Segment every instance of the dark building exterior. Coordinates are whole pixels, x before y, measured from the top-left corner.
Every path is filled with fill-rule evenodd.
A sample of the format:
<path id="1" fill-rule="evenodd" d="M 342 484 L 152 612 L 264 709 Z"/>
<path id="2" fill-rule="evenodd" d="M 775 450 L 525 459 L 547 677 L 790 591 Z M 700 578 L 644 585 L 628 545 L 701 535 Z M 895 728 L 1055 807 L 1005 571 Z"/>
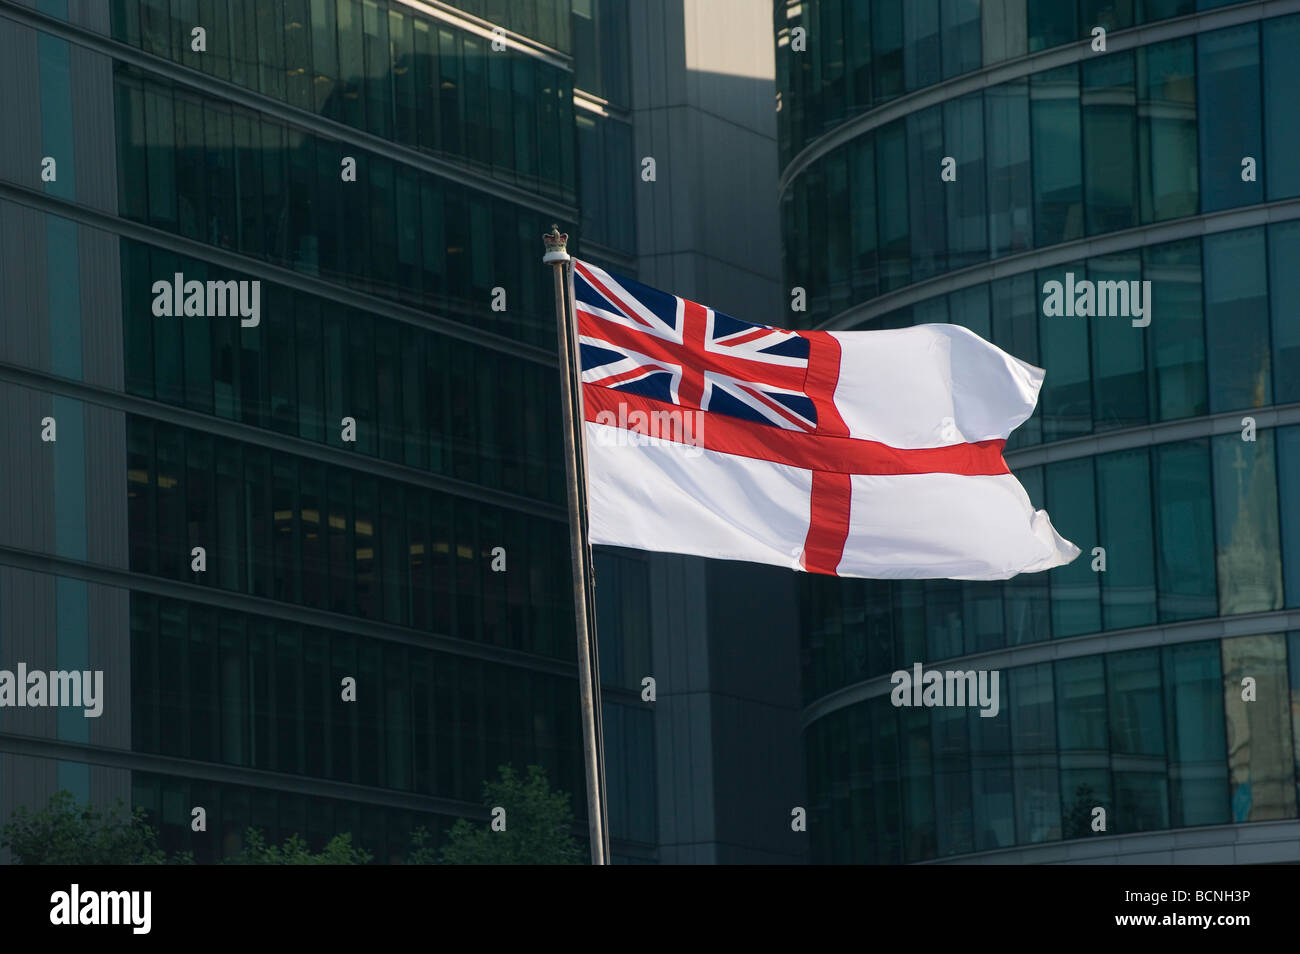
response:
<path id="1" fill-rule="evenodd" d="M 0 657 L 5 664 L 105 670 L 105 714 L 10 708 L 0 714 L 0 814 L 68 788 L 80 801 L 122 799 L 148 809 L 168 849 L 190 848 L 202 862 L 234 852 L 250 824 L 277 840 L 297 831 L 315 845 L 343 831 L 383 862 L 403 857 L 412 827 L 443 831 L 454 817 L 485 818 L 480 789 L 502 763 L 542 764 L 558 789 L 583 792 L 561 466 L 551 284 L 540 262 L 540 236 L 554 222 L 579 222 L 573 33 L 568 2 L 509 6 L 516 18 L 494 35 L 493 11 L 374 0 L 72 3 L 0 4 L 0 71 L 6 91 L 0 166 L 0 230 L 4 245 L 0 382 L 7 408 L 0 545 Z M 655 835 L 651 712 L 634 690 L 649 668 L 644 565 L 612 555 L 602 561 L 609 640 L 605 695 L 614 854 L 653 859 Z M 153 284 L 179 274 L 187 281 L 260 281 L 260 319 L 157 316 Z M 593 251 L 627 267 L 635 247 L 608 223 L 633 214 L 626 198 L 621 208 L 592 211 Z M 595 75 L 611 71 L 626 33 L 610 32 Z M 191 807 L 207 809 L 208 832 L 191 833 Z M 587 158 L 594 179 L 609 150 L 602 143 Z M 41 441 L 41 420 L 56 419 L 57 441 Z M 191 570 L 194 546 L 206 549 L 206 571 Z M 44 156 L 57 160 L 54 181 L 41 179 Z M 192 49 L 192 28 L 204 27 L 206 50 Z M 355 679 L 356 702 L 342 701 L 341 684 Z"/>
<path id="2" fill-rule="evenodd" d="M 1083 552 L 1072 565 L 1003 582 L 801 580 L 803 693 L 814 862 L 1248 862 L 1300 860 L 1297 777 L 1300 748 L 1300 236 L 1300 154 L 1293 108 L 1300 91 L 1293 64 L 1300 47 L 1300 4 L 995 0 L 808 0 L 775 4 L 786 284 L 807 289 L 807 326 L 830 329 L 899 328 L 932 321 L 960 323 L 1047 372 L 1036 414 L 1013 435 L 1006 458 L 1033 500 Z M 989 719 L 963 708 L 894 708 L 889 674 L 919 662 L 933 668 L 1001 670 L 1001 715 Z M 1121 317 L 1048 317 L 1042 289 L 1069 273 L 1077 280 L 1151 282 L 1149 326 Z M 791 51 L 793 28 L 806 29 L 806 51 Z M 940 179 L 945 156 L 955 159 L 956 181 Z M 1091 48 L 1095 26 L 1106 29 L 1105 52 Z M 1093 831 L 1094 807 L 1106 809 L 1106 831 Z"/>
<path id="3" fill-rule="evenodd" d="M 250 825 L 275 842 L 297 832 L 314 848 L 343 831 L 381 862 L 403 859 L 415 826 L 441 834 L 456 817 L 487 820 L 479 795 L 500 764 L 540 764 L 585 818 L 550 274 L 540 263 L 542 233 L 557 221 L 583 258 L 757 318 L 780 309 L 778 214 L 733 175 L 738 162 L 763 196 L 777 188 L 772 48 L 765 2 L 309 0 L 0 0 L 0 396 L 6 465 L 0 468 L 0 666 L 104 671 L 104 715 L 64 709 L 0 709 L 0 820 L 65 788 L 79 801 L 144 807 L 166 847 L 212 862 L 238 851 Z M 596 557 L 610 821 L 615 861 L 800 860 L 805 842 L 789 830 L 789 810 L 803 799 L 792 581 L 769 580 L 761 599 L 745 567 L 604 549 Z M 258 282 L 258 316 L 159 314 L 157 282 L 190 283 Z M 641 156 L 657 157 L 658 181 L 641 179 Z M 734 151 L 730 167 L 706 156 L 711 143 Z M 190 830 L 196 806 L 207 810 L 207 832 Z M 632 41 L 647 30 L 665 38 L 663 48 Z M 645 675 L 657 680 L 655 703 L 641 699 Z M 57 440 L 42 440 L 44 419 L 55 419 Z"/>

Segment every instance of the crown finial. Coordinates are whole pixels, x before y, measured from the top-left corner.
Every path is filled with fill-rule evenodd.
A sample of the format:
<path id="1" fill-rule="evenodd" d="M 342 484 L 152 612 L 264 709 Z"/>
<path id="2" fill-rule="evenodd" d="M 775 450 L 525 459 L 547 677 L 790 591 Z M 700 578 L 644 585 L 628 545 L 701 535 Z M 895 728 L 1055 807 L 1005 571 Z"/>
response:
<path id="1" fill-rule="evenodd" d="M 567 251 L 567 243 L 568 237 L 567 233 L 560 233 L 557 224 L 553 224 L 551 232 L 543 235 L 543 240 L 546 250 L 543 260 L 544 263 L 564 262 L 570 260 Z"/>

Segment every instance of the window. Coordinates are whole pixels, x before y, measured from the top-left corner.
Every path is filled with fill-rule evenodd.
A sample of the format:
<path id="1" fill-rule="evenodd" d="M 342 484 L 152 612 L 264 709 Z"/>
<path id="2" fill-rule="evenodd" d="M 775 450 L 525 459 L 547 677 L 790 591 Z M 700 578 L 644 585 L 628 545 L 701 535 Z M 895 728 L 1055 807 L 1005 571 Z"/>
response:
<path id="1" fill-rule="evenodd" d="M 903 4 L 903 31 L 904 41 L 903 58 L 905 85 L 908 91 L 935 84 L 942 79 L 941 70 L 943 63 L 940 52 L 939 0 L 909 0 Z"/>
<path id="2" fill-rule="evenodd" d="M 1243 441 L 1238 433 L 1213 438 L 1216 547 L 1216 562 L 1219 585 L 1220 615 L 1277 610 L 1283 606 L 1276 473 L 1274 459 L 1274 431 L 1258 431 L 1255 441 Z"/>
<path id="3" fill-rule="evenodd" d="M 1114 810 L 1110 819 L 1110 831 L 1122 833 L 1168 828 L 1168 781 L 1161 682 L 1160 652 L 1157 648 L 1110 654 L 1105 657 L 1110 719 L 1110 742 L 1115 793 Z"/>
<path id="4" fill-rule="evenodd" d="M 956 158 L 960 188 L 953 188 L 954 184 L 943 184 L 942 191 L 947 200 L 947 268 L 957 269 L 983 261 L 988 257 L 988 230 L 984 190 L 986 181 L 982 97 L 976 93 L 943 104 L 943 132 L 942 155 Z"/>
<path id="5" fill-rule="evenodd" d="M 1028 83 L 1022 80 L 993 86 L 985 92 L 985 142 L 988 182 L 988 246 L 991 256 L 996 257 L 1030 248 L 1034 237 L 1032 222 L 1033 197 L 1031 193 Z"/>
<path id="6" fill-rule="evenodd" d="M 1103 657 L 1097 656 L 1057 662 L 1054 667 L 1061 781 L 1063 839 L 1087 837 L 1092 832 L 1093 809 L 1097 806 L 1112 810 L 1106 686 Z"/>
<path id="7" fill-rule="evenodd" d="M 1295 51 L 1300 48 L 1300 15 L 1266 20 L 1263 24 L 1263 42 L 1265 141 L 1267 149 L 1264 172 L 1269 200 L 1300 195 L 1300 129 L 1294 121 L 1293 104 L 1300 100 L 1300 82 L 1297 78 L 1293 60 Z"/>
<path id="8" fill-rule="evenodd" d="M 1135 2 L 1139 3 L 1143 0 L 1079 0 L 1079 11 L 1081 36 L 1088 36 L 1093 26 L 1100 26 L 1109 32 L 1133 26 L 1133 6 Z"/>
<path id="9" fill-rule="evenodd" d="M 1228 819 L 1227 761 L 1223 709 L 1218 700 L 1222 684 L 1219 641 L 1214 641 L 1167 646 L 1162 651 L 1165 714 L 1168 735 L 1170 827 L 1226 823 Z"/>
<path id="10" fill-rule="evenodd" d="M 1138 222 L 1138 150 L 1136 96 L 1133 56 L 1122 52 L 1082 64 L 1082 99 L 1081 104 L 1085 163 L 1084 178 L 1087 188 L 1085 203 L 1088 234 L 1129 228 Z"/>
<path id="11" fill-rule="evenodd" d="M 944 226 L 948 186 L 936 181 L 947 146 L 944 141 L 943 110 L 938 106 L 907 116 L 907 154 L 910 171 L 909 192 L 911 203 L 911 221 L 910 234 L 913 272 L 912 281 L 920 281 L 947 269 L 947 231 Z"/>
<path id="12" fill-rule="evenodd" d="M 872 0 L 871 17 L 871 49 L 874 62 L 873 85 L 876 105 L 901 95 L 903 91 L 903 45 L 904 41 L 903 0 Z"/>
<path id="13" fill-rule="evenodd" d="M 1033 274 L 1023 274 L 991 282 L 990 287 L 993 340 L 998 347 L 1012 355 L 1031 364 L 1039 365 L 1038 331 L 1039 325 L 1040 299 Z M 1042 404 L 1041 399 L 1033 414 L 1011 434 L 1007 444 L 1008 450 L 1040 442 L 1042 438 Z"/>
<path id="14" fill-rule="evenodd" d="M 849 225 L 851 238 L 850 261 L 852 293 L 855 300 L 863 300 L 876 295 L 879 285 L 876 224 L 876 194 L 874 138 L 868 134 L 856 139 L 849 147 Z"/>
<path id="15" fill-rule="evenodd" d="M 1156 419 L 1167 420 L 1206 414 L 1208 406 L 1204 324 L 1202 305 L 1201 242 L 1196 239 L 1143 248 L 1143 279 L 1151 281 L 1151 300 L 1159 303 L 1160 319 L 1141 331 L 1149 337 L 1151 355 L 1149 379 L 1151 407 Z"/>
<path id="16" fill-rule="evenodd" d="M 940 857 L 973 851 L 974 825 L 971 792 L 971 759 L 968 735 L 968 715 L 961 707 L 933 709 L 931 718 L 937 845 L 936 855 Z"/>
<path id="17" fill-rule="evenodd" d="M 1206 236 L 1204 242 L 1206 341 L 1209 364 L 1209 404 L 1211 413 L 1264 406 L 1271 403 L 1269 328 L 1266 276 L 1265 234 L 1262 227 Z"/>
<path id="18" fill-rule="evenodd" d="M 1272 318 L 1272 375 L 1274 383 L 1273 403 L 1282 404 L 1300 401 L 1300 321 L 1295 320 L 1300 313 L 1300 274 L 1294 265 L 1300 261 L 1300 222 L 1281 222 L 1268 227 L 1270 309 Z"/>
<path id="19" fill-rule="evenodd" d="M 1084 235 L 1078 66 L 1070 66 L 1033 74 L 1030 85 L 1033 157 L 1035 244 L 1039 246 L 1054 244 L 1078 238 Z M 1053 6 L 1060 6 L 1059 0 L 1052 0 Z"/>
<path id="20" fill-rule="evenodd" d="M 1222 642 L 1224 691 L 1232 821 L 1236 823 L 1296 817 L 1297 808 L 1296 773 L 1287 678 L 1287 646 L 1282 634 L 1231 638 Z M 1243 700 L 1243 681 L 1247 676 L 1256 681 L 1254 701 Z"/>
<path id="21" fill-rule="evenodd" d="M 906 284 L 910 279 L 910 233 L 907 190 L 901 185 L 908 181 L 907 146 L 904 123 L 896 122 L 879 130 L 876 139 L 876 173 L 878 229 L 879 236 L 881 291 L 888 291 Z M 816 230 L 805 234 L 816 235 Z"/>
<path id="22" fill-rule="evenodd" d="M 1210 617 L 1217 614 L 1217 588 L 1212 555 L 1214 548 L 1214 527 L 1211 503 L 1208 441 L 1199 439 L 1158 446 L 1152 449 L 1155 470 L 1154 499 L 1156 507 L 1158 609 L 1161 622 Z"/>
<path id="23" fill-rule="evenodd" d="M 1028 33 L 1028 52 L 1032 52 L 1077 41 L 1078 0 L 1025 0 L 1027 9 Z"/>
<path id="24" fill-rule="evenodd" d="M 1276 429 L 1278 486 L 1284 489 L 1281 494 L 1281 537 L 1283 542 L 1286 601 L 1288 607 L 1300 606 L 1300 498 L 1285 489 L 1300 486 L 1300 425 Z"/>
<path id="25" fill-rule="evenodd" d="M 1027 52 L 1026 0 L 982 0 L 980 7 L 980 23 L 982 34 L 983 63 L 990 64 L 1023 55 Z"/>
<path id="26" fill-rule="evenodd" d="M 1102 630 L 1099 597 L 1099 573 L 1092 571 L 1092 549 L 1099 544 L 1104 546 L 1106 541 L 1097 541 L 1096 491 L 1094 485 L 1093 459 L 1085 458 L 1051 464 L 1046 467 L 1047 502 L 1058 532 L 1078 546 L 1083 553 L 1071 563 L 1048 571 L 1051 580 L 1052 636 L 1057 638 Z"/>
<path id="27" fill-rule="evenodd" d="M 1137 49 L 1138 149 L 1138 166 L 1141 188 L 1141 220 L 1149 222 L 1192 215 L 1198 211 L 1196 91 L 1192 38 L 1186 38 Z"/>
<path id="28" fill-rule="evenodd" d="M 1052 663 L 1042 664 L 1003 671 L 1002 676 L 1008 682 L 1003 697 L 1011 705 L 1010 722 L 1012 735 L 1017 843 L 1024 844 L 1056 840 L 1061 837 L 1061 801 L 1056 750 L 1056 726 L 1053 690 Z"/>
<path id="29" fill-rule="evenodd" d="M 979 851 L 1008 847 L 1016 843 L 1016 813 L 1014 802 L 1010 720 L 1004 717 L 986 718 L 980 716 L 978 708 L 970 707 L 966 711 L 970 741 L 971 793 L 973 821 L 974 849 Z M 1003 673 L 1004 682 L 999 687 L 1001 694 L 1009 691 L 1011 672 Z"/>
<path id="30" fill-rule="evenodd" d="M 981 32 L 979 0 L 941 0 L 943 56 L 943 77 L 947 79 L 963 73 L 979 69 L 981 65 Z"/>
<path id="31" fill-rule="evenodd" d="M 1092 388 L 1089 340 L 1090 326 L 1110 319 L 1040 314 L 1039 319 L 1040 354 L 1043 367 L 1052 369 L 1052 374 L 1046 378 L 1040 391 L 1039 404 L 1041 408 L 1044 441 L 1060 440 L 1093 432 Z M 1089 277 L 1082 261 L 1038 271 L 1032 304 L 1041 312 L 1045 286 L 1050 280 L 1059 283 L 1063 289 L 1070 284 L 1069 274 L 1078 282 Z"/>
<path id="32" fill-rule="evenodd" d="M 1253 181 L 1243 181 L 1243 158 L 1250 157 L 1259 162 L 1262 152 L 1260 93 L 1259 38 L 1258 23 L 1200 34 L 1197 39 L 1198 62 L 1197 70 L 1200 129 L 1200 187 L 1204 212 L 1261 202 L 1263 197 L 1262 178 L 1268 171 L 1256 169 Z"/>
<path id="33" fill-rule="evenodd" d="M 1108 315 L 1073 320 L 1090 325 L 1092 352 L 1092 378 L 1093 430 L 1098 431 L 1135 426 L 1148 422 L 1147 402 L 1146 335 L 1150 327 L 1135 327 L 1127 315 L 1115 316 L 1112 302 L 1121 304 L 1130 298 L 1130 290 L 1143 288 L 1140 254 L 1136 250 L 1088 260 L 1087 279 L 1097 282 L 1098 310 L 1105 299 Z M 1144 300 L 1144 307 L 1150 310 L 1151 302 Z M 1159 317 L 1164 318 L 1163 300 Z"/>
<path id="34" fill-rule="evenodd" d="M 1112 630 L 1156 623 L 1156 598 L 1153 531 L 1148 450 L 1141 448 L 1096 457 L 1099 541 L 1106 553 L 1106 572 L 1100 574 L 1105 629 Z M 1086 551 L 1076 562 L 1086 560 Z"/>

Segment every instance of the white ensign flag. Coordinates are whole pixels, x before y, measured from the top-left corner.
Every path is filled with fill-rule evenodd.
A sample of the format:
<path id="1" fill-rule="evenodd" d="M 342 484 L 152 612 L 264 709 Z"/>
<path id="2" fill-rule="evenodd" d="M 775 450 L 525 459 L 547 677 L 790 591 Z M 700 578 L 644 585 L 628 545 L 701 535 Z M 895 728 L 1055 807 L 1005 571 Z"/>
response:
<path id="1" fill-rule="evenodd" d="M 1081 551 L 1055 531 L 1046 512 L 1035 509 L 1001 456 L 1008 434 L 1032 414 L 1044 373 L 957 325 L 930 324 L 894 331 L 792 332 L 746 322 L 574 260 L 574 286 L 583 383 L 590 542 L 778 565 L 845 577 L 1000 579 L 1070 563 Z"/>

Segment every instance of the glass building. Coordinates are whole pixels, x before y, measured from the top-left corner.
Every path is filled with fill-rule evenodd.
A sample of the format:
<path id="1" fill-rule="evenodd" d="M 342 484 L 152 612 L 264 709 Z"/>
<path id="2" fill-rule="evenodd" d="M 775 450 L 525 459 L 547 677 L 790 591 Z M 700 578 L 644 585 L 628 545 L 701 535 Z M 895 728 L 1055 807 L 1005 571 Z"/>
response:
<path id="1" fill-rule="evenodd" d="M 540 764 L 585 818 L 562 463 L 552 288 L 539 239 L 554 221 L 575 234 L 583 255 L 624 273 L 636 271 L 625 4 L 608 0 L 418 3 L 395 0 L 111 0 L 0 0 L 0 404 L 0 666 L 104 671 L 104 715 L 86 720 L 78 710 L 7 709 L 0 713 L 0 819 L 66 788 L 79 800 L 145 807 L 165 846 L 210 862 L 238 851 L 249 825 L 276 841 L 298 832 L 315 848 L 342 831 L 381 861 L 401 860 L 416 825 L 441 835 L 455 817 L 487 820 L 480 791 L 501 764 Z M 639 691 L 649 664 L 646 561 L 632 553 L 599 556 L 604 708 L 613 853 L 619 860 L 654 860 L 657 839 L 652 716 Z M 157 315 L 155 282 L 260 282 L 260 319 Z M 207 832 L 190 830 L 196 806 L 206 808 Z"/>
<path id="2" fill-rule="evenodd" d="M 1047 372 L 1035 414 L 1009 440 L 1006 459 L 1034 501 L 1083 552 L 1071 565 L 1002 582 L 801 580 L 802 663 L 812 859 L 817 862 L 1038 861 L 1243 862 L 1298 861 L 1300 754 L 1300 136 L 1293 115 L 1299 92 L 1300 16 L 1291 4 L 1165 0 L 870 0 L 778 0 L 775 11 L 785 285 L 806 289 L 808 309 L 789 320 L 822 329 L 888 329 L 938 321 L 960 324 Z M 1001 671 L 1001 713 L 993 719 L 964 708 L 894 708 L 889 674 L 920 661 L 928 668 Z M 1150 282 L 1148 324 L 1123 317 L 1046 316 L 1044 283 L 1076 280 Z M 1092 830 L 1096 807 L 1105 808 L 1106 830 Z M 1095 27 L 1105 29 L 1105 51 L 1094 49 Z"/>

